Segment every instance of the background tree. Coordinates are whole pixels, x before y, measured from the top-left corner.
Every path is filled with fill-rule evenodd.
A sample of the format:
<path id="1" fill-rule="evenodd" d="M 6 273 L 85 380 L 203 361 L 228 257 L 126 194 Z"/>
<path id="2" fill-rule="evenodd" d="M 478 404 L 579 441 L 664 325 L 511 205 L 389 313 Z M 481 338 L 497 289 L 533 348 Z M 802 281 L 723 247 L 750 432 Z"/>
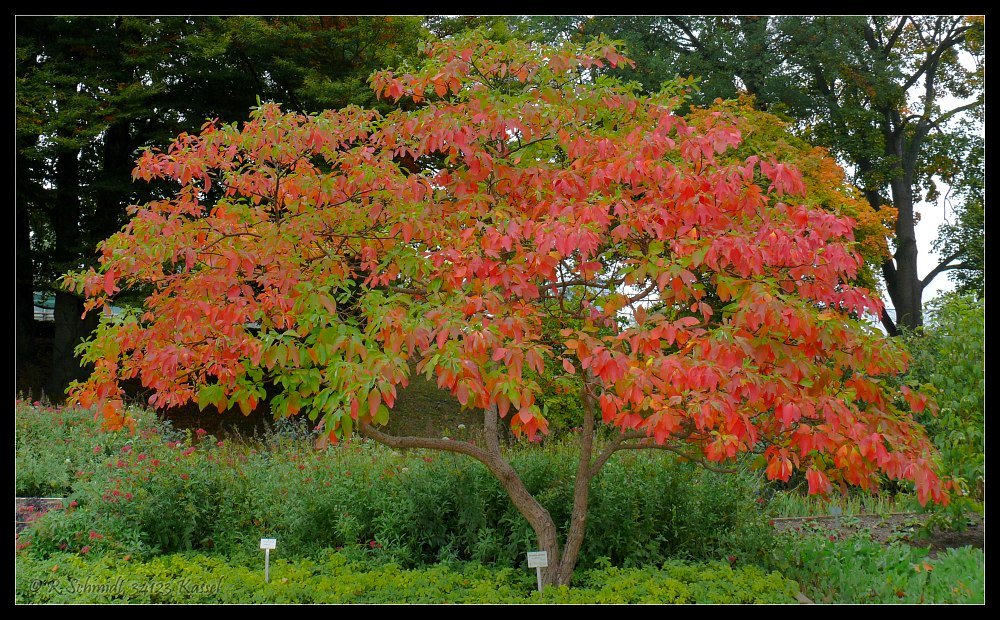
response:
<path id="1" fill-rule="evenodd" d="M 604 34 L 623 40 L 639 68 L 626 75 L 652 93 L 663 81 L 679 75 L 700 76 L 701 104 L 718 97 L 735 98 L 740 92 L 752 94 L 760 108 L 792 117 L 807 141 L 827 147 L 851 170 L 854 183 L 861 187 L 874 210 L 890 207 L 897 211 L 893 255 L 884 259 L 881 268 L 886 291 L 896 312 L 895 321 L 885 312 L 881 319 L 889 334 L 897 334 L 896 321 L 912 329 L 922 323 L 922 292 L 942 272 L 958 270 L 959 283 L 981 279 L 982 226 L 977 214 L 976 191 L 957 192 L 959 218 L 942 233 L 949 241 L 938 241 L 944 260 L 921 279 L 918 274 L 915 228 L 919 219 L 914 208 L 923 197 L 930 201 L 938 198 L 937 182 L 959 181 L 957 174 L 970 174 L 968 183 L 985 164 L 974 137 L 981 132 L 984 101 L 984 25 L 982 17 L 951 16 L 793 17 L 737 16 L 640 16 L 625 18 L 602 16 L 516 19 L 519 29 L 551 41 L 570 36 L 578 40 Z"/>
<path id="2" fill-rule="evenodd" d="M 162 142 L 183 131 L 195 131 L 207 118 L 238 119 L 260 99 L 283 100 L 291 109 L 316 110 L 355 103 L 375 105 L 374 96 L 364 83 L 372 70 L 413 57 L 422 29 L 418 19 L 409 17 L 45 17 L 17 17 L 17 191 L 16 224 L 17 268 L 17 360 L 19 372 L 32 360 L 33 291 L 50 291 L 58 274 L 94 262 L 94 244 L 118 230 L 126 221 L 125 207 L 164 194 L 163 186 L 136 186 L 130 176 L 139 146 Z M 56 323 L 51 366 L 44 387 L 50 397 L 59 400 L 68 382 L 85 374 L 72 355 L 73 348 L 94 326 L 80 321 L 83 301 L 65 291 L 55 290 Z"/>
<path id="3" fill-rule="evenodd" d="M 474 34 L 427 46 L 428 59 L 419 69 L 379 72 L 371 80 L 376 94 L 412 104 L 387 114 L 354 106 L 310 116 L 261 105 L 244 125 L 208 122 L 197 135 L 183 134 L 165 151 L 147 151 L 135 176 L 179 184 L 172 196 L 134 207 L 132 222 L 101 245 L 101 266 L 66 278 L 69 288 L 88 296 L 87 308 L 104 308 L 121 289 L 151 287 L 145 306 L 116 316 L 104 311 L 95 338 L 82 348 L 95 373 L 72 391 L 81 406 L 96 405 L 110 427 L 127 425 L 119 380 L 137 378 L 154 391 L 154 406 L 196 401 L 203 406 L 254 408 L 267 380 L 282 387 L 271 403 L 277 416 L 308 412 L 336 440 L 357 432 L 390 446 L 450 450 L 479 460 L 496 476 L 549 555 L 545 583 L 569 584 L 586 529 L 590 484 L 613 454 L 623 450 L 666 449 L 711 467 L 750 451 L 771 479 L 787 480 L 795 469 L 805 470 L 811 492 L 826 493 L 834 484 L 872 486 L 883 476 L 914 481 L 920 501 L 946 501 L 929 442 L 901 404 L 923 409 L 927 397 L 884 383 L 904 368 L 903 354 L 853 318 L 880 305 L 849 282 L 860 269 L 850 219 L 799 203 L 806 190 L 798 170 L 766 155 L 729 156 L 742 142 L 734 108 L 680 118 L 674 95 L 644 96 L 591 70 L 629 62 L 606 42 L 557 47 L 484 41 Z M 573 384 L 582 406 L 572 516 L 560 525 L 524 484 L 501 450 L 498 436 L 501 417 L 519 434 L 534 436 L 549 426 L 536 400 L 541 389 L 526 369 Z M 485 434 L 480 441 L 392 436 L 380 429 L 415 363 L 467 408 L 483 412 Z"/>

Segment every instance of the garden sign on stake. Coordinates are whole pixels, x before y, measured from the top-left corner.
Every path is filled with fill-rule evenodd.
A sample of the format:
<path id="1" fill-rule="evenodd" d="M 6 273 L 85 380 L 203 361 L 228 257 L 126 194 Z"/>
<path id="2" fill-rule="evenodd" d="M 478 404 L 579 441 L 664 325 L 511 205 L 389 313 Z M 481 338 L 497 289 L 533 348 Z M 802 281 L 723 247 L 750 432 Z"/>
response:
<path id="1" fill-rule="evenodd" d="M 265 550 L 265 582 L 269 583 L 269 558 L 270 550 L 276 548 L 276 539 L 262 538 L 260 542 L 260 548 Z"/>
<path id="2" fill-rule="evenodd" d="M 547 555 L 547 551 L 536 551 L 527 553 L 528 568 L 536 568 L 539 592 L 541 592 L 543 587 L 542 583 L 541 568 L 548 566 Z"/>

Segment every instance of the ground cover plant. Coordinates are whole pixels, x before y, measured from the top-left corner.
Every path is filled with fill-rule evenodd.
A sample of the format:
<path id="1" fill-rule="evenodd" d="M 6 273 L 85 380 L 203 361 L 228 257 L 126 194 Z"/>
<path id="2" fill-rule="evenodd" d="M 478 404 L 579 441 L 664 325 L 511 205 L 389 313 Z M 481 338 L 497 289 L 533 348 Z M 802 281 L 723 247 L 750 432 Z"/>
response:
<path id="1" fill-rule="evenodd" d="M 732 567 L 727 563 L 666 564 L 657 568 L 629 569 L 608 568 L 585 571 L 575 588 L 549 587 L 539 594 L 532 574 L 507 568 L 493 569 L 477 564 L 447 564 L 408 570 L 394 563 L 343 552 L 332 552 L 315 559 L 275 560 L 267 583 L 259 563 L 232 563 L 219 557 L 196 554 L 176 554 L 143 561 L 107 557 L 89 561 L 75 555 L 57 555 L 46 560 L 19 558 L 16 565 L 15 603 L 319 603 L 396 604 L 400 603 L 501 604 L 686 604 L 795 603 L 796 584 L 777 573 L 754 567 Z"/>
<path id="2" fill-rule="evenodd" d="M 983 550 L 970 547 L 951 548 L 933 558 L 928 557 L 928 551 L 896 540 L 887 544 L 874 540 L 865 532 L 844 536 L 833 533 L 818 525 L 810 532 L 783 535 L 782 542 L 783 551 L 774 567 L 797 582 L 806 596 L 818 603 L 886 604 L 891 603 L 962 603 L 985 604 L 985 555 Z"/>
<path id="3" fill-rule="evenodd" d="M 983 510 L 985 479 L 985 300 L 970 294 L 951 293 L 938 298 L 929 307 L 927 324 L 915 332 L 907 332 L 905 342 L 914 361 L 907 375 L 912 381 L 931 385 L 939 408 L 934 414 L 925 413 L 918 417 L 942 456 L 942 467 L 951 474 L 958 491 L 950 511 L 941 511 L 942 522 L 961 525 L 963 512 Z"/>

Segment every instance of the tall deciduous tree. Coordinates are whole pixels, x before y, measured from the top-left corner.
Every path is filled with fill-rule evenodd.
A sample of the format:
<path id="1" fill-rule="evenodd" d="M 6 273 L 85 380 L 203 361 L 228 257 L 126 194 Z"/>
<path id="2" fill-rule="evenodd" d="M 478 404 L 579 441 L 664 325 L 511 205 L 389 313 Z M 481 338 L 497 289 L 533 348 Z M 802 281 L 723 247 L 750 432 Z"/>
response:
<path id="1" fill-rule="evenodd" d="M 209 123 L 196 135 L 182 135 L 164 152 L 151 149 L 139 161 L 136 178 L 177 182 L 174 195 L 136 207 L 128 227 L 102 244 L 101 267 L 67 277 L 69 287 L 88 296 L 88 308 L 106 308 L 113 296 L 131 287 L 152 287 L 144 308 L 116 316 L 106 312 L 84 355 L 96 371 L 72 392 L 79 404 L 96 406 L 110 426 L 128 425 L 118 381 L 135 377 L 154 390 L 154 406 L 197 401 L 203 406 L 253 408 L 269 379 L 283 388 L 271 403 L 278 416 L 308 412 L 336 440 L 356 432 L 390 446 L 430 448 L 466 454 L 488 467 L 533 528 L 550 561 L 542 576 L 548 584 L 569 584 L 586 529 L 590 483 L 616 451 L 663 448 L 713 467 L 753 451 L 770 479 L 788 480 L 794 470 L 804 470 L 811 492 L 824 493 L 836 484 L 873 485 L 883 476 L 915 482 L 920 500 L 946 501 L 927 438 L 904 407 L 924 408 L 928 399 L 905 388 L 897 393 L 884 381 L 904 368 L 903 354 L 855 317 L 880 305 L 865 291 L 849 284 L 863 262 L 854 250 L 853 220 L 801 203 L 807 187 L 797 169 L 766 154 L 733 156 L 741 141 L 736 107 L 681 118 L 673 96 L 644 97 L 592 70 L 629 63 L 608 43 L 557 47 L 485 41 L 473 35 L 429 46 L 421 69 L 379 72 L 371 80 L 376 94 L 412 105 L 385 115 L 358 106 L 308 116 L 262 105 L 244 125 Z M 572 515 L 565 530 L 529 491 L 500 448 L 501 418 L 518 434 L 546 433 L 548 422 L 537 404 L 540 388 L 526 370 L 574 384 L 583 405 Z M 484 415 L 484 437 L 476 442 L 390 435 L 381 429 L 413 364 L 467 407 Z"/>
<path id="2" fill-rule="evenodd" d="M 901 16 L 862 18 L 826 18 L 810 21 L 791 19 L 782 25 L 796 50 L 795 62 L 808 80 L 812 131 L 820 142 L 830 144 L 857 168 L 857 180 L 874 208 L 889 203 L 898 211 L 893 260 L 884 261 L 882 273 L 900 325 L 913 328 L 922 324 L 922 293 L 930 281 L 942 271 L 974 267 L 963 260 L 976 254 L 975 246 L 957 248 L 923 279 L 917 273 L 916 218 L 915 206 L 921 198 L 920 189 L 932 183 L 936 168 L 921 166 L 922 156 L 934 140 L 947 144 L 947 135 L 984 105 L 983 57 L 983 20 L 960 16 Z M 973 169 L 985 165 L 974 150 L 948 148 L 946 158 Z M 896 332 L 896 323 L 886 314 L 882 321 L 891 334 Z"/>

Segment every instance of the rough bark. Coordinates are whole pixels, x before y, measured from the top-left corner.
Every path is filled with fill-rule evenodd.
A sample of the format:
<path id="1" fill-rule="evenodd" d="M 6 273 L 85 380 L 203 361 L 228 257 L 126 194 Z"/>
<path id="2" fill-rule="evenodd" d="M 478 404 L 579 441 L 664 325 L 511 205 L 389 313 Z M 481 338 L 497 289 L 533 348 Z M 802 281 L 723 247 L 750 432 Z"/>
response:
<path id="1" fill-rule="evenodd" d="M 889 295 L 896 312 L 896 325 L 913 329 L 923 324 L 922 315 L 922 288 L 917 269 L 918 248 L 916 243 L 912 188 L 902 173 L 891 184 L 893 203 L 899 213 L 896 228 L 896 249 L 894 255 L 895 269 L 890 272 L 892 283 L 886 278 Z"/>
<path id="2" fill-rule="evenodd" d="M 96 207 L 91 234 L 95 239 L 105 239 L 120 230 L 126 211 L 128 195 L 123 186 L 128 183 L 134 162 L 133 153 L 134 145 L 127 120 L 111 125 L 106 131 L 104 137 L 102 160 L 102 167 L 95 193 L 95 203 Z"/>

